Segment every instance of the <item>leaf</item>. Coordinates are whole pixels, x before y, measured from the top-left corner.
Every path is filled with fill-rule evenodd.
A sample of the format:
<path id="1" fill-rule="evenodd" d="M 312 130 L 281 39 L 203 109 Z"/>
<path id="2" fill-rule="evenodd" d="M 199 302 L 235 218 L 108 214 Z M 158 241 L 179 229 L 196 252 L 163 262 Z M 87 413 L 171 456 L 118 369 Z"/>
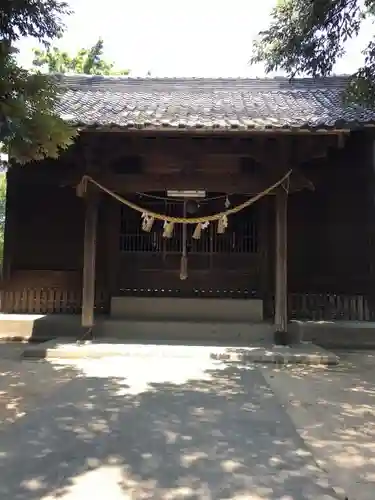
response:
<path id="1" fill-rule="evenodd" d="M 111 75 L 116 76 L 129 74 L 131 70 L 125 69 L 116 70 L 113 62 L 106 61 L 103 56 L 104 50 L 104 43 L 100 37 L 95 44 L 88 49 L 82 48 L 77 51 L 75 55 L 70 55 L 55 47 L 46 49 L 45 51 L 40 51 L 37 55 L 34 50 L 34 67 L 41 68 L 50 73 L 59 73 L 63 74 L 67 73 L 97 75 Z"/>
<path id="2" fill-rule="evenodd" d="M 1 64 L 0 87 L 0 140 L 10 152 L 11 157 L 22 163 L 46 157 L 56 157 L 60 151 L 70 145 L 76 133 L 75 129 L 67 124 L 58 116 L 54 110 L 59 97 L 57 87 L 51 77 L 37 73 L 32 73 L 17 67 L 14 59 L 9 56 Z"/>
<path id="3" fill-rule="evenodd" d="M 330 75 L 338 59 L 344 55 L 344 42 L 357 36 L 362 23 L 367 17 L 375 15 L 375 0 L 342 0 L 280 0 L 271 13 L 271 22 L 267 30 L 260 32 L 254 44 L 251 63 L 265 63 L 266 72 L 284 70 L 291 79 L 297 75 L 317 77 Z M 374 83 L 375 79 L 375 54 L 374 45 L 372 41 L 364 52 L 366 56 L 365 66 L 352 76 L 346 97 L 346 100 L 375 105 Z"/>

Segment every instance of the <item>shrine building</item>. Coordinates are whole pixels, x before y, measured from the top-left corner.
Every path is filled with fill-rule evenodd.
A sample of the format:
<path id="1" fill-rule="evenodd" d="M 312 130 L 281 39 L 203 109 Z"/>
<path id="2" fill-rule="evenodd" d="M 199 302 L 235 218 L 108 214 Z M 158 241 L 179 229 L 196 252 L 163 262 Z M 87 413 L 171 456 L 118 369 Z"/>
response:
<path id="1" fill-rule="evenodd" d="M 343 76 L 316 80 L 258 79 L 144 79 L 73 76 L 59 78 L 62 96 L 58 109 L 60 116 L 80 129 L 74 144 L 56 160 L 49 159 L 24 165 L 12 164 L 8 171 L 5 242 L 1 307 L 3 313 L 78 314 L 84 327 L 92 327 L 97 317 L 128 317 L 137 311 L 143 319 L 159 317 L 181 319 L 197 317 L 220 322 L 240 318 L 250 323 L 272 322 L 276 333 L 287 333 L 290 319 L 367 320 L 374 318 L 375 248 L 374 185 L 375 177 L 374 137 L 375 112 L 356 105 L 344 105 L 343 96 L 347 81 Z"/>

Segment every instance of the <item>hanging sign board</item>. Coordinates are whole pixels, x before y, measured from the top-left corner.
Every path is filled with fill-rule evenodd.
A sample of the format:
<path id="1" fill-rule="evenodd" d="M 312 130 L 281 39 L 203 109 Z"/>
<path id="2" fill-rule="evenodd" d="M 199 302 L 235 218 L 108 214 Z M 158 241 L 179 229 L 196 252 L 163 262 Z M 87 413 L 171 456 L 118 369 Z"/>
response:
<path id="1" fill-rule="evenodd" d="M 206 196 L 206 192 L 203 190 L 168 190 L 167 192 L 167 196 L 170 197 L 191 198 L 203 198 Z"/>

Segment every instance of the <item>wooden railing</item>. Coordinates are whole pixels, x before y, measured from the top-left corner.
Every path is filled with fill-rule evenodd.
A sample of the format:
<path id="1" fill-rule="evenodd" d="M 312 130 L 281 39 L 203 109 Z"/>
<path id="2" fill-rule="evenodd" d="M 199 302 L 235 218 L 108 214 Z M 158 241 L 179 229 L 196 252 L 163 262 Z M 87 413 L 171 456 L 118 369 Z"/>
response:
<path id="1" fill-rule="evenodd" d="M 288 295 L 288 307 L 289 319 L 311 320 L 318 321 L 338 321 L 343 320 L 370 321 L 375 319 L 367 297 L 363 295 L 321 294 L 307 293 L 293 293 Z"/>
<path id="2" fill-rule="evenodd" d="M 71 314 L 80 313 L 81 309 L 82 292 L 75 290 L 63 290 L 56 288 L 25 288 L 16 291 L 12 290 L 6 290 L 0 291 L 0 309 L 2 313 L 25 314 L 53 314 L 57 313 L 66 314 Z M 103 291 L 97 291 L 95 301 L 95 311 L 103 313 L 109 311 L 109 297 L 107 293 Z"/>

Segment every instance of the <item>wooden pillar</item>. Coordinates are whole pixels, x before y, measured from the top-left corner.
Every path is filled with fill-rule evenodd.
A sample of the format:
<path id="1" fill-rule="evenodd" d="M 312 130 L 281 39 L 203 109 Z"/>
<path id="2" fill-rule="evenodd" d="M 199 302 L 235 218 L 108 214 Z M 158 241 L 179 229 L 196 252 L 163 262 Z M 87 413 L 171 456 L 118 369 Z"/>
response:
<path id="1" fill-rule="evenodd" d="M 5 282 L 11 279 L 12 263 L 14 246 L 17 236 L 16 214 L 15 212 L 17 207 L 16 190 L 15 180 L 10 171 L 6 172 L 6 199 L 5 216 L 4 239 L 3 259 L 2 268 L 2 278 Z"/>
<path id="2" fill-rule="evenodd" d="M 106 257 L 107 263 L 107 277 L 106 284 L 107 285 L 110 298 L 114 294 L 118 293 L 119 284 L 120 258 L 120 249 L 119 244 L 121 220 L 121 204 L 109 196 L 105 197 L 106 219 L 106 231 L 107 247 L 106 249 L 107 253 Z"/>
<path id="3" fill-rule="evenodd" d="M 275 295 L 275 343 L 281 345 L 285 345 L 289 342 L 287 331 L 288 316 L 287 311 L 287 207 L 288 193 L 282 186 L 277 189 L 275 198 L 276 226 L 276 258 Z"/>
<path id="4" fill-rule="evenodd" d="M 375 207 L 375 140 L 370 140 L 369 149 L 370 149 L 369 154 L 369 178 L 367 184 L 369 188 L 369 197 L 368 220 L 368 259 L 369 281 L 367 290 L 369 306 L 369 319 L 374 322 L 375 316 L 375 223 L 374 219 Z"/>
<path id="5" fill-rule="evenodd" d="M 269 219 L 269 202 L 274 200 L 272 196 L 266 196 L 258 202 L 259 226 L 259 253 L 261 257 L 260 270 L 260 283 L 263 299 L 267 301 L 267 295 L 269 292 L 269 271 L 270 267 L 269 262 L 269 226 L 270 228 Z"/>
<path id="6" fill-rule="evenodd" d="M 87 192 L 85 198 L 85 216 L 84 239 L 83 283 L 82 302 L 82 314 L 81 323 L 83 327 L 90 328 L 94 326 L 95 282 L 96 252 L 97 218 L 98 220 L 98 198 L 92 187 L 88 186 Z"/>

